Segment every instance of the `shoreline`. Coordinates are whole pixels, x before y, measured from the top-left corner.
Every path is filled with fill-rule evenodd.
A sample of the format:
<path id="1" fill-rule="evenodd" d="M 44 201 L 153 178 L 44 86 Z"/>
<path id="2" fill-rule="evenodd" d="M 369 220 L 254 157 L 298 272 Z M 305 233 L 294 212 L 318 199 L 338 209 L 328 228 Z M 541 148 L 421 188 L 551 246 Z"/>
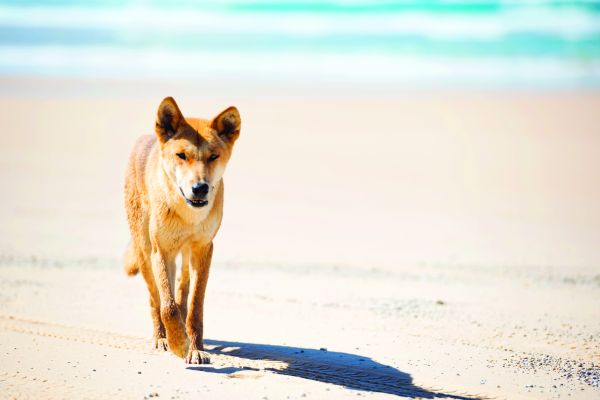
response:
<path id="1" fill-rule="evenodd" d="M 213 100 L 220 101 L 229 99 L 258 100 L 280 99 L 289 100 L 305 100 L 317 97 L 321 100 L 335 100 L 345 102 L 372 100 L 377 101 L 385 100 L 390 101 L 411 97 L 423 99 L 429 96 L 447 96 L 451 98 L 457 96 L 484 96 L 489 95 L 502 98 L 556 93 L 595 98 L 600 94 L 600 86 L 528 86 L 499 84 L 466 86 L 462 84 L 428 84 L 424 82 L 385 84 L 356 83 L 350 84 L 342 82 L 283 81 L 264 79 L 229 78 L 225 80 L 205 80 L 201 78 L 132 77 L 126 76 L 100 76 L 86 75 L 78 76 L 23 74 L 4 74 L 0 76 L 0 96 L 5 97 L 36 98 L 50 98 L 121 99 L 138 100 L 143 97 L 162 98 L 164 94 L 176 92 L 190 99 L 203 101 L 208 93 Z M 226 82 L 225 86 L 219 82 Z"/>

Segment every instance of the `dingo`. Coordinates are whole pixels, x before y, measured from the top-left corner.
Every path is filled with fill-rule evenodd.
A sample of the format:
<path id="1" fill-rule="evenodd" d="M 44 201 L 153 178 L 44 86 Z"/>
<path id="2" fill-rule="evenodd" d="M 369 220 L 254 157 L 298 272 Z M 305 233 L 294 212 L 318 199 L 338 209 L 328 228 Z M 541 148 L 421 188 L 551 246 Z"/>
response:
<path id="1" fill-rule="evenodd" d="M 161 103 L 158 109 L 154 135 L 141 136 L 137 141 L 130 156 L 125 183 L 125 204 L 131 235 L 131 241 L 125 256 L 125 271 L 132 276 L 141 271 L 149 290 L 151 312 L 154 328 L 153 339 L 155 348 L 171 351 L 191 364 L 210 363 L 210 357 L 203 349 L 203 305 L 213 248 L 212 241 L 218 230 L 222 219 L 224 186 L 222 177 L 231 155 L 233 146 L 240 133 L 241 119 L 236 107 L 229 107 L 210 121 L 196 118 L 184 118 L 173 98 L 167 97 Z M 176 258 L 180 253 L 182 260 L 181 280 L 175 294 Z"/>

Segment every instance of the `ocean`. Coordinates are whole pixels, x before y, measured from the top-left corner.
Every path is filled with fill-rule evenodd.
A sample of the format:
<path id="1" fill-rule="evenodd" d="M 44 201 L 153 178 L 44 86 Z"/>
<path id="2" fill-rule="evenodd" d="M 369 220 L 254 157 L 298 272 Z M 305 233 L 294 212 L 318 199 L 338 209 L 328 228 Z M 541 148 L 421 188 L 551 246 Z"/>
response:
<path id="1" fill-rule="evenodd" d="M 34 1 L 0 0 L 0 75 L 19 75 L 96 77 L 254 80 L 260 82 L 299 82 L 372 85 L 566 87 L 600 87 L 600 2 L 588 1 L 391 1 L 250 1 L 246 0 L 172 1 L 80 1 L 68 0 Z"/>

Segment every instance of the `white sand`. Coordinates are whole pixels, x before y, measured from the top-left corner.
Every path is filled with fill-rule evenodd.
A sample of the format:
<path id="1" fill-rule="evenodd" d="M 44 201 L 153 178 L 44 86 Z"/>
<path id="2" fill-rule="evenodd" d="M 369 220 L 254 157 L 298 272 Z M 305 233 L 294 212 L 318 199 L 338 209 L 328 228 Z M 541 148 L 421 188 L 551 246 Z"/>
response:
<path id="1" fill-rule="evenodd" d="M 328 94 L 314 99 L 309 93 L 264 95 L 230 92 L 213 97 L 175 85 L 159 95 L 135 83 L 103 83 L 17 80 L 3 81 L 0 102 L 0 167 L 3 229 L 0 238 L 0 392 L 7 397 L 66 398 L 144 397 L 157 392 L 161 398 L 195 398 L 208 391 L 210 398 L 325 398 L 417 396 L 429 398 L 455 394 L 504 398 L 600 398 L 599 388 L 578 378 L 598 379 L 600 359 L 600 194 L 597 183 L 600 169 L 600 96 L 594 93 L 413 93 L 338 97 Z M 225 220 L 218 236 L 206 303 L 206 338 L 215 358 L 212 367 L 187 368 L 179 358 L 149 351 L 151 327 L 143 279 L 123 276 L 119 258 L 127 241 L 121 189 L 127 153 L 136 136 L 151 131 L 154 110 L 162 95 L 174 95 L 186 115 L 211 116 L 232 103 L 240 108 L 245 125 L 226 178 Z M 134 96 L 122 87 L 140 88 Z"/>

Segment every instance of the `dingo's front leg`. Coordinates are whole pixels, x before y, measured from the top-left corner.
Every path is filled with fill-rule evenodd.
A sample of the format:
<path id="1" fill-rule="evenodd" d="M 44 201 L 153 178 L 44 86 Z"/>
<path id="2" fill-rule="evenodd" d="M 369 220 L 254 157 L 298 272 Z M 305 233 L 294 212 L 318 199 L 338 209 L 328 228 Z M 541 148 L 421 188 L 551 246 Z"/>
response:
<path id="1" fill-rule="evenodd" d="M 164 252 L 157 246 L 153 245 L 153 249 L 151 259 L 153 272 L 160 297 L 160 316 L 165 327 L 167 340 L 169 348 L 173 353 L 180 357 L 184 357 L 187 351 L 188 343 L 184 325 L 179 308 L 176 303 L 173 295 L 175 263 L 175 255 Z"/>
<path id="2" fill-rule="evenodd" d="M 213 248 L 212 242 L 207 245 L 201 246 L 192 246 L 191 252 L 190 275 L 191 281 L 189 309 L 186 324 L 187 333 L 190 339 L 190 347 L 187 355 L 185 361 L 191 364 L 205 364 L 210 363 L 210 357 L 208 353 L 204 351 L 203 342 L 203 311 L 204 299 L 211 261 Z"/>

